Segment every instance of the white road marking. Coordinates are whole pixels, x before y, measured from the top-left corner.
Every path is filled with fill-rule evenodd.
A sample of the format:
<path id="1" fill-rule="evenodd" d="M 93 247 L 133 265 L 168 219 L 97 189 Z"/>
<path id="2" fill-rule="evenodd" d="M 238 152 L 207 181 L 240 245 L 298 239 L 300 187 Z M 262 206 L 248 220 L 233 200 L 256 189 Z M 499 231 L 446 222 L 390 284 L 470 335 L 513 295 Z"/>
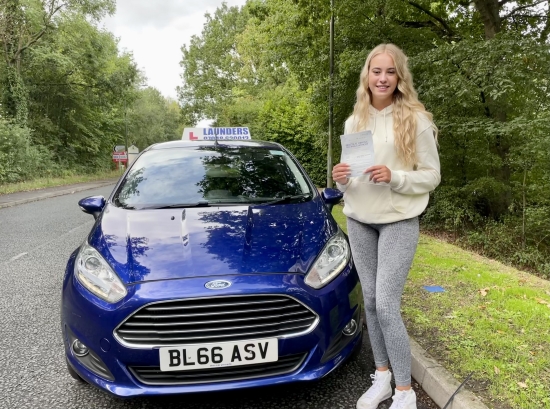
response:
<path id="1" fill-rule="evenodd" d="M 8 260 L 9 261 L 0 262 L 0 265 L 4 265 L 14 261 L 32 252 L 39 250 L 50 245 L 54 242 L 61 240 L 62 238 L 75 232 L 84 227 L 88 227 L 89 230 L 95 221 L 91 220 L 80 225 L 58 236 L 54 239 L 46 242 L 40 245 L 29 250 L 29 252 L 22 253 Z"/>
<path id="2" fill-rule="evenodd" d="M 28 254 L 29 253 L 26 252 L 22 253 L 16 256 L 12 257 L 9 261 L 14 261 Z"/>

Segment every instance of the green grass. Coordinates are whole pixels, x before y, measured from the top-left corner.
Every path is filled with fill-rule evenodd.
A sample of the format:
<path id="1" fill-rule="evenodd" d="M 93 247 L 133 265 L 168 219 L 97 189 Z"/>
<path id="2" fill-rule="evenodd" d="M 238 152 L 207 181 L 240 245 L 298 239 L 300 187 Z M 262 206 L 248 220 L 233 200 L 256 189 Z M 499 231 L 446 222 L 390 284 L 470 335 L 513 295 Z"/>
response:
<path id="1" fill-rule="evenodd" d="M 429 236 L 421 235 L 418 249 L 403 296 L 402 313 L 410 335 L 460 381 L 473 371 L 472 381 L 468 383 L 469 389 L 481 397 L 490 408 L 521 408 L 529 409 L 550 408 L 550 282 L 491 260 Z M 342 228 L 346 229 L 342 206 L 335 206 L 333 214 Z M 439 285 L 446 290 L 442 293 L 428 293 L 422 286 Z"/>
<path id="2" fill-rule="evenodd" d="M 56 177 L 40 178 L 24 182 L 9 184 L 0 184 L 0 194 L 6 194 L 25 191 L 29 191 L 49 187 L 68 185 L 72 184 L 119 177 L 121 175 L 121 171 L 116 170 L 112 171 L 106 171 L 88 175 L 70 175 L 63 177 Z"/>

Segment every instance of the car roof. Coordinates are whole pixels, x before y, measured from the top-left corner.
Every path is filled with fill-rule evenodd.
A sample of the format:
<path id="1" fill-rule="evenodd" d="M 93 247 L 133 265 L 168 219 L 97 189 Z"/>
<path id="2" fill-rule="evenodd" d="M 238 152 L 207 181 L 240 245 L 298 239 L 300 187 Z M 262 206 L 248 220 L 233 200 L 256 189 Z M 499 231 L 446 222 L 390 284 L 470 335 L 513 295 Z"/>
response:
<path id="1" fill-rule="evenodd" d="M 145 150 L 154 150 L 176 148 L 201 147 L 206 147 L 219 145 L 236 148 L 241 147 L 251 147 L 273 149 L 283 149 L 282 145 L 272 142 L 257 140 L 221 140 L 217 141 L 205 140 L 198 140 L 194 141 L 184 140 L 177 140 L 179 141 L 174 141 L 159 143 L 150 146 Z"/>

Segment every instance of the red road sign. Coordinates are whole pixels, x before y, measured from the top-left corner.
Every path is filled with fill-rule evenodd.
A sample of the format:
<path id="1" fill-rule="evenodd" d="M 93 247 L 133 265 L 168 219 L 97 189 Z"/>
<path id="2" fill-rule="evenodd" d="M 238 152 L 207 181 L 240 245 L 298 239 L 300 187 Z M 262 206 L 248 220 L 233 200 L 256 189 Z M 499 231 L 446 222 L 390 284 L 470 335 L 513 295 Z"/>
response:
<path id="1" fill-rule="evenodd" d="M 118 162 L 126 162 L 128 157 L 126 152 L 113 152 L 112 157 L 113 161 Z"/>

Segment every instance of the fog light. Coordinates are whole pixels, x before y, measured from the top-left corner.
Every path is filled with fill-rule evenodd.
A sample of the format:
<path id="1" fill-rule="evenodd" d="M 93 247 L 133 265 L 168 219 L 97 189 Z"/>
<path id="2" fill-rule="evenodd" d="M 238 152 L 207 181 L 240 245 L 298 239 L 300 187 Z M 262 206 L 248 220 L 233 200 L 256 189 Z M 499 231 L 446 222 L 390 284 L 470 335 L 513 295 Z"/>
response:
<path id="1" fill-rule="evenodd" d="M 353 318 L 344 328 L 342 331 L 342 333 L 346 336 L 351 336 L 355 334 L 357 330 L 358 327 L 356 322 Z"/>
<path id="2" fill-rule="evenodd" d="M 87 355 L 89 351 L 87 346 L 77 339 L 76 338 L 72 345 L 72 349 L 74 354 L 79 357 L 82 357 Z"/>

